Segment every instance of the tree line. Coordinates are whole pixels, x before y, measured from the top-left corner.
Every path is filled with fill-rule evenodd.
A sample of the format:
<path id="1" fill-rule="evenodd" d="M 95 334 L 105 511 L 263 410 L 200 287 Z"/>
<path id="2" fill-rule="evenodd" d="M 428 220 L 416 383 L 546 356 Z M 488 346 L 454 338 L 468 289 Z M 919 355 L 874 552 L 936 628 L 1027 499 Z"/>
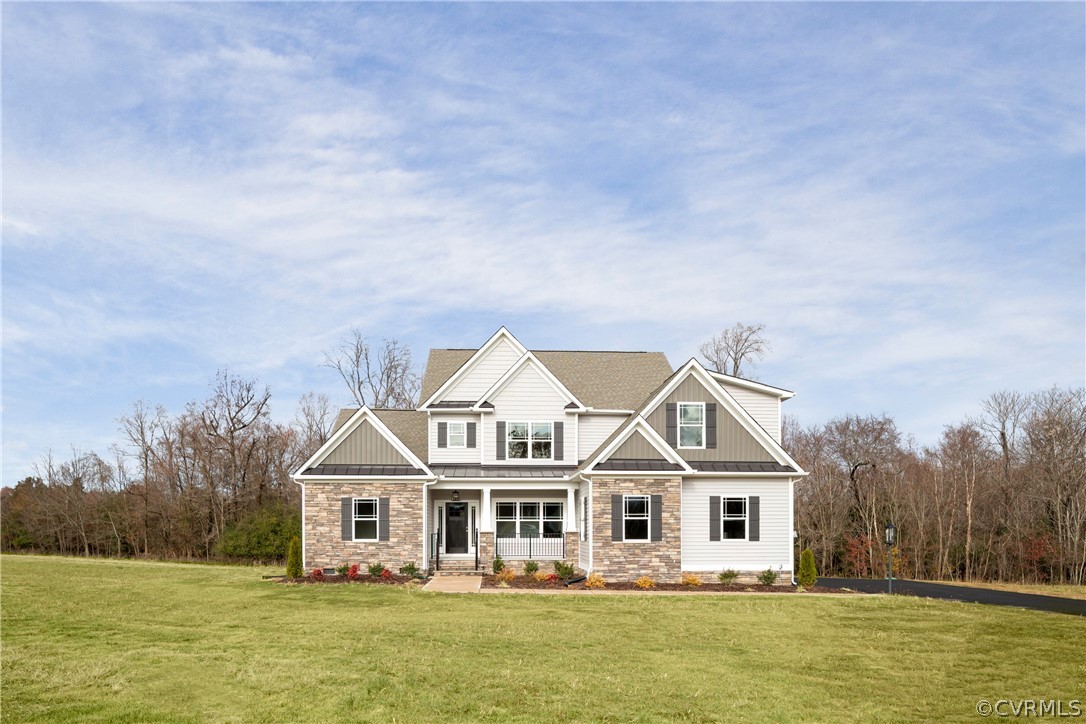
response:
<path id="1" fill-rule="evenodd" d="M 810 474 L 795 485 L 796 551 L 811 547 L 823 575 L 886 576 L 886 550 L 881 543 L 883 525 L 892 521 L 899 531 L 893 566 L 900 577 L 1086 582 L 1086 395 L 1083 388 L 1053 389 L 1038 393 L 1000 392 L 984 400 L 980 416 L 946 427 L 936 444 L 920 447 L 887 416 L 846 416 L 806 427 L 786 417 L 783 427 L 783 445 Z M 300 492 L 289 476 L 328 438 L 335 412 L 326 396 L 309 393 L 301 397 L 290 424 L 271 421 L 269 387 L 224 371 L 217 374 L 205 399 L 191 402 L 177 415 L 140 400 L 117 420 L 120 440 L 106 455 L 76 451 L 61 459 L 45 454 L 33 475 L 0 492 L 0 545 L 3 549 L 89 555 L 272 560 L 283 558 L 289 539 L 300 531 Z M 353 330 L 351 336 L 325 356 L 325 365 L 339 373 L 356 404 L 413 408 L 419 385 L 409 350 L 394 339 L 375 345 Z M 740 376 L 768 351 L 762 325 L 734 325 L 702 346 L 708 365 Z"/>

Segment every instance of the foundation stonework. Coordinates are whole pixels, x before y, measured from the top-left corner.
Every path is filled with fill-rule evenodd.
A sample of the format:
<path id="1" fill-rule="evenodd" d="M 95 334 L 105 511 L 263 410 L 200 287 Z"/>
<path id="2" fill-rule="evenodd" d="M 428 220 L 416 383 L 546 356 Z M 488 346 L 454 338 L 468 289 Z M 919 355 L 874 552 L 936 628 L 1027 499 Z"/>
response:
<path id="1" fill-rule="evenodd" d="M 681 477 L 642 478 L 593 478 L 592 518 L 593 522 L 593 571 L 615 581 L 632 581 L 646 575 L 662 582 L 678 582 L 681 577 L 681 540 L 680 529 L 681 507 Z M 661 540 L 644 542 L 612 541 L 612 522 L 611 495 L 661 495 Z"/>
<path id="2" fill-rule="evenodd" d="M 379 561 L 395 572 L 406 562 L 413 562 L 420 566 L 423 549 L 422 528 L 422 485 L 418 481 L 390 482 L 373 481 L 345 482 L 309 482 L 304 485 L 305 507 L 305 564 L 307 568 L 332 567 L 347 563 L 359 563 L 365 566 Z M 389 540 L 377 542 L 342 541 L 341 526 L 341 499 L 347 497 L 389 497 Z"/>

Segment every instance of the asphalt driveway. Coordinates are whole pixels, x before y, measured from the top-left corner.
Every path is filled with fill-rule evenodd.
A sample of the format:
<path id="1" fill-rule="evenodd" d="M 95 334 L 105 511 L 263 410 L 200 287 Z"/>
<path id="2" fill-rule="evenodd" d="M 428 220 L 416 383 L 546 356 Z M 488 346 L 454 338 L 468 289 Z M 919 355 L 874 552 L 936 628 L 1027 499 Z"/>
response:
<path id="1" fill-rule="evenodd" d="M 894 579 L 893 584 L 893 593 L 939 599 L 1015 607 L 1086 616 L 1086 601 L 1073 599 L 962 586 Z M 881 579 L 825 578 L 819 577 L 817 585 L 835 588 L 847 588 L 868 593 L 886 593 L 888 581 Z"/>

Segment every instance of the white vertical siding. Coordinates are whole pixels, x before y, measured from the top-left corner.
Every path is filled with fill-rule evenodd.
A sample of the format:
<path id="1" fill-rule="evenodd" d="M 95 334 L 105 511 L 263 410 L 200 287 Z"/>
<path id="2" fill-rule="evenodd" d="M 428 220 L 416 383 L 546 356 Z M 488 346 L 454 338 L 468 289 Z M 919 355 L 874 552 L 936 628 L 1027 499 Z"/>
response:
<path id="1" fill-rule="evenodd" d="M 522 465 L 535 463 L 531 460 L 497 461 L 495 451 L 495 425 L 497 421 L 564 422 L 564 458 L 561 462 L 565 464 L 576 464 L 577 440 L 577 429 L 576 416 L 566 413 L 565 406 L 569 402 L 556 391 L 536 368 L 530 363 L 523 367 L 492 401 L 495 406 L 494 414 L 484 414 L 485 435 L 482 435 L 484 464 L 499 464 L 508 463 Z M 559 461 L 537 461 L 546 464 L 554 464 Z"/>
<path id="2" fill-rule="evenodd" d="M 482 358 L 476 363 L 471 370 L 446 393 L 438 400 L 477 401 L 520 357 L 513 345 L 503 338 Z"/>
<path id="3" fill-rule="evenodd" d="M 779 443 L 781 439 L 780 415 L 781 403 L 780 399 L 775 396 L 749 390 L 728 384 L 722 383 L 725 388 L 740 405 Z"/>
<path id="4" fill-rule="evenodd" d="M 585 460 L 627 419 L 619 415 L 579 415 L 579 433 L 577 454 L 578 460 Z"/>
<path id="5" fill-rule="evenodd" d="M 436 463 L 470 463 L 479 464 L 482 459 L 482 443 L 483 425 L 482 416 L 477 414 L 472 415 L 460 414 L 437 413 L 431 415 L 429 422 L 429 462 Z M 474 422 L 476 426 L 476 448 L 438 448 L 438 438 L 437 431 L 439 422 Z"/>
<path id="6" fill-rule="evenodd" d="M 771 567 L 776 571 L 780 567 L 787 572 L 792 571 L 791 488 L 788 480 L 742 479 L 698 479 L 684 479 L 682 486 L 682 510 L 681 535 L 682 569 L 686 571 L 720 571 L 726 569 L 759 572 Z M 709 540 L 709 496 L 733 497 L 758 495 L 760 499 L 760 542 L 725 540 L 713 542 Z"/>

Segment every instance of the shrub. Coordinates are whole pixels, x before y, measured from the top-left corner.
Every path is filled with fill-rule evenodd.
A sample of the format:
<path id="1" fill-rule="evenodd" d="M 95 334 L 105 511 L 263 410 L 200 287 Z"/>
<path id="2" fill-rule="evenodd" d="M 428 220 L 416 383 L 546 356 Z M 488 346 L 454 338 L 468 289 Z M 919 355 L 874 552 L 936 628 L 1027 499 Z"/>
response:
<path id="1" fill-rule="evenodd" d="M 650 589 L 655 588 L 656 584 L 654 580 L 647 576 L 642 576 L 634 582 L 634 585 L 640 589 Z"/>
<path id="2" fill-rule="evenodd" d="M 736 582 L 739 574 L 735 570 L 727 569 L 718 574 L 718 579 L 722 585 L 730 585 Z"/>
<path id="3" fill-rule="evenodd" d="M 500 573 L 505 567 L 504 561 L 500 556 L 496 556 L 493 561 L 492 566 L 493 571 L 496 575 Z"/>
<path id="4" fill-rule="evenodd" d="M 778 577 L 777 573 L 772 568 L 768 568 L 759 574 L 758 577 L 759 582 L 763 585 L 769 586 L 775 584 Z"/>
<path id="5" fill-rule="evenodd" d="M 535 581 L 539 582 L 543 582 L 549 580 L 552 575 L 556 579 L 558 577 L 554 574 L 548 574 L 544 572 L 537 570 L 531 574 Z"/>
<path id="6" fill-rule="evenodd" d="M 286 573 L 289 578 L 299 578 L 303 576 L 302 557 L 301 541 L 299 536 L 295 536 L 291 538 L 287 554 L 287 564 Z"/>
<path id="7" fill-rule="evenodd" d="M 555 582 L 559 580 L 559 576 L 555 573 L 546 574 L 545 580 L 548 582 Z"/>
<path id="8" fill-rule="evenodd" d="M 556 573 L 561 579 L 568 579 L 574 576 L 574 567 L 572 564 L 561 561 L 555 561 L 553 565 Z"/>
<path id="9" fill-rule="evenodd" d="M 399 570 L 400 574 L 413 577 L 418 575 L 419 569 L 414 561 L 410 561 L 401 566 Z"/>
<path id="10" fill-rule="evenodd" d="M 314 568 L 311 575 L 312 579 L 318 581 L 324 581 L 324 574 L 323 569 L 319 568 Z"/>
<path id="11" fill-rule="evenodd" d="M 584 584 L 585 588 L 600 589 L 605 588 L 605 578 L 600 574 L 596 572 L 589 574 Z"/>
<path id="12" fill-rule="evenodd" d="M 516 575 L 514 571 L 510 568 L 505 568 L 503 567 L 496 575 L 499 581 L 507 584 L 515 579 Z"/>
<path id="13" fill-rule="evenodd" d="M 279 504 L 256 510 L 225 529 L 216 544 L 215 550 L 218 555 L 228 558 L 270 561 L 278 560 L 288 548 L 293 537 L 301 534 L 301 521 L 300 512 Z"/>
<path id="14" fill-rule="evenodd" d="M 684 573 L 681 577 L 681 583 L 683 586 L 700 587 L 702 584 L 700 577 L 692 573 Z"/>
<path id="15" fill-rule="evenodd" d="M 798 574 L 797 578 L 799 585 L 805 588 L 808 588 L 816 584 L 817 579 L 817 571 L 813 551 L 809 548 L 805 548 L 801 555 Z"/>
<path id="16" fill-rule="evenodd" d="M 533 574 L 539 570 L 539 564 L 533 560 L 529 560 L 524 563 L 524 574 Z"/>
<path id="17" fill-rule="evenodd" d="M 339 575 L 347 575 L 350 569 L 350 565 L 345 562 L 341 565 L 336 567 L 336 573 Z"/>
<path id="18" fill-rule="evenodd" d="M 387 568 L 383 568 L 380 573 L 381 578 L 386 581 L 391 580 L 393 575 L 391 570 Z"/>
<path id="19" fill-rule="evenodd" d="M 360 575 L 360 565 L 356 563 L 350 566 L 347 573 L 347 577 L 351 580 L 357 580 Z"/>
<path id="20" fill-rule="evenodd" d="M 380 576 L 385 568 L 384 563 L 377 562 L 368 565 L 368 573 L 373 576 Z"/>

